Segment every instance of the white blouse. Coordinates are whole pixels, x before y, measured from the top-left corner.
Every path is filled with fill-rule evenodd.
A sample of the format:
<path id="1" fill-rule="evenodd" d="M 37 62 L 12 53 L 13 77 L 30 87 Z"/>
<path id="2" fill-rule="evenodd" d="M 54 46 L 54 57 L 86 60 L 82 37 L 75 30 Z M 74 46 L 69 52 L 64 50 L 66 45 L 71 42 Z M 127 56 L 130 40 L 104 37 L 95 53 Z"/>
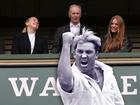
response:
<path id="1" fill-rule="evenodd" d="M 35 33 L 28 33 L 29 41 L 30 39 L 31 51 L 31 55 L 33 53 L 35 42 Z"/>

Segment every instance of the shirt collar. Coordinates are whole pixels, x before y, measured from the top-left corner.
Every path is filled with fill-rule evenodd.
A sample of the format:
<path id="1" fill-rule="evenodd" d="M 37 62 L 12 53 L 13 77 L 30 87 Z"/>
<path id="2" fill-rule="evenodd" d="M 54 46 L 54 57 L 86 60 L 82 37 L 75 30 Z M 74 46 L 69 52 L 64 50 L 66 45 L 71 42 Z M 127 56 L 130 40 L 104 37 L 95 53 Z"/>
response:
<path id="1" fill-rule="evenodd" d="M 73 26 L 78 27 L 80 27 L 81 24 L 79 23 L 76 25 L 74 25 L 74 24 L 70 22 L 70 27 L 75 27 Z"/>

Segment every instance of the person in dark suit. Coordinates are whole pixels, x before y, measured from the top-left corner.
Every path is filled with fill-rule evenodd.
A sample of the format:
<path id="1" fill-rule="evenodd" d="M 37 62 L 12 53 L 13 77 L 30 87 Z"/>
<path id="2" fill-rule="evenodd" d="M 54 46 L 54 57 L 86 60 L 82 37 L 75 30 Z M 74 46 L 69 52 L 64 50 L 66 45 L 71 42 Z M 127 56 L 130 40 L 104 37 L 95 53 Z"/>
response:
<path id="1" fill-rule="evenodd" d="M 14 36 L 13 40 L 12 53 L 13 54 L 43 54 L 48 53 L 48 49 L 47 38 L 46 40 L 43 36 L 39 35 L 39 33 L 37 31 L 39 27 L 39 22 L 37 18 L 35 17 L 30 17 L 26 20 L 25 25 L 25 27 L 22 32 L 23 33 L 17 34 L 19 35 Z"/>
<path id="2" fill-rule="evenodd" d="M 75 34 L 75 35 L 79 35 L 83 33 L 82 32 L 83 27 L 86 27 L 82 25 L 81 25 L 80 21 L 81 15 L 81 6 L 76 4 L 71 4 L 73 5 L 70 5 L 68 13 L 68 15 L 70 19 L 70 23 L 68 25 L 57 28 L 57 32 L 56 30 L 55 35 L 53 46 L 53 48 L 52 52 L 55 53 L 60 53 L 62 48 L 62 41 L 63 43 L 62 38 L 62 34 L 65 32 L 71 32 Z"/>

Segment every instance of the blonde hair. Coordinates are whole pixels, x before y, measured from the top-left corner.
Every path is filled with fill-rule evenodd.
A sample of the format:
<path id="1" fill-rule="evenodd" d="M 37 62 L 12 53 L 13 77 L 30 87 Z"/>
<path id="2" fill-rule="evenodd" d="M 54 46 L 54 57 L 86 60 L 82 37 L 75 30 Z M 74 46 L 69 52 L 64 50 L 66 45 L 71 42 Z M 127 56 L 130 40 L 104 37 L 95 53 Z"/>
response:
<path id="1" fill-rule="evenodd" d="M 25 26 L 22 30 L 22 33 L 26 33 L 27 31 L 27 24 L 26 26 L 27 22 L 29 22 L 30 19 L 34 17 L 33 16 L 28 18 L 27 18 L 25 22 Z M 35 16 L 35 18 L 36 18 L 36 17 Z"/>
<path id="2" fill-rule="evenodd" d="M 26 33 L 27 32 L 27 28 L 25 26 L 22 30 L 22 33 Z"/>

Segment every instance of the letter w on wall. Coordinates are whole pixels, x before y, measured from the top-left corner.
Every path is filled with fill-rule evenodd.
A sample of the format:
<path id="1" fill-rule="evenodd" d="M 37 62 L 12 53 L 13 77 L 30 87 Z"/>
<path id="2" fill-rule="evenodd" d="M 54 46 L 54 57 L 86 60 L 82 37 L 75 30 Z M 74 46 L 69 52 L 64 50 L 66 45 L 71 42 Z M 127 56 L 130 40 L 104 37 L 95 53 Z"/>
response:
<path id="1" fill-rule="evenodd" d="M 24 89 L 26 96 L 31 96 L 35 86 L 36 82 L 39 78 L 36 77 L 32 78 L 34 77 L 30 78 L 32 82 L 31 81 L 31 85 L 30 90 L 27 83 L 28 79 L 27 77 L 21 77 L 23 78 L 19 78 L 19 81 L 21 82 L 21 86 L 18 88 L 17 84 L 17 80 L 18 78 L 8 78 L 8 79 L 10 82 L 13 88 L 14 92 L 16 96 L 21 96 L 21 95 Z"/>

